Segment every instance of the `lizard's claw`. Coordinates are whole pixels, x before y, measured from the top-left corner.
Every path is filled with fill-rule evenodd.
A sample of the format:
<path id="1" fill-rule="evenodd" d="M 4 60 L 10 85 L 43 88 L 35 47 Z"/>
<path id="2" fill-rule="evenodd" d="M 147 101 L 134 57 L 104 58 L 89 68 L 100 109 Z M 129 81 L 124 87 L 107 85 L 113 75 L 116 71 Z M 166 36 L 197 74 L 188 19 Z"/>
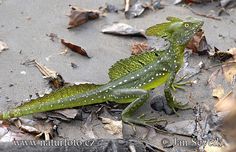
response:
<path id="1" fill-rule="evenodd" d="M 158 123 L 163 122 L 164 122 L 166 126 L 167 122 L 165 119 L 157 119 L 156 117 L 146 118 L 146 114 L 144 114 L 140 115 L 137 119 L 139 119 L 139 121 L 143 122 L 145 124 L 154 125 L 158 125 Z"/>
<path id="2" fill-rule="evenodd" d="M 154 117 L 150 118 L 146 118 L 146 115 L 144 114 L 140 115 L 139 117 L 135 118 L 127 117 L 123 117 L 122 120 L 127 123 L 131 125 L 134 131 L 136 131 L 135 126 L 133 124 L 145 126 L 147 126 L 154 129 L 158 131 L 162 131 L 158 128 L 154 126 L 160 125 L 160 122 L 164 122 L 164 126 L 166 126 L 168 122 L 166 121 L 168 120 L 162 119 L 158 119 Z"/>
<path id="3" fill-rule="evenodd" d="M 180 89 L 185 91 L 184 87 L 182 86 L 189 84 L 191 85 L 192 83 L 192 81 L 184 81 L 183 83 L 184 78 L 185 80 L 188 75 L 186 75 L 182 77 L 181 76 L 180 80 L 175 81 L 171 86 L 172 90 L 175 91 L 177 90 L 175 89 Z"/>
<path id="4" fill-rule="evenodd" d="M 179 115 L 176 110 L 180 109 L 181 110 L 187 110 L 192 108 L 188 106 L 188 103 L 184 104 L 177 102 L 174 98 L 173 104 L 169 105 L 170 107 L 178 117 Z"/>

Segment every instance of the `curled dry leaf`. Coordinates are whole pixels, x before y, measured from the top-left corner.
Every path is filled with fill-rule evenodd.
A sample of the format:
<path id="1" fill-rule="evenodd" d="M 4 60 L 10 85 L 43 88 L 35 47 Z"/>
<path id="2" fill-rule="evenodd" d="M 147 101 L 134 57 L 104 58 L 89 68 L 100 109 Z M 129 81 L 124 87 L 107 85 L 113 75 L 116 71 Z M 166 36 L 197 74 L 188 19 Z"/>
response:
<path id="1" fill-rule="evenodd" d="M 121 23 L 115 23 L 111 25 L 106 27 L 103 29 L 102 30 L 103 33 L 118 35 L 129 36 L 138 36 L 145 37 L 144 30 L 139 30 L 127 24 Z"/>
<path id="2" fill-rule="evenodd" d="M 78 53 L 83 56 L 90 58 L 85 50 L 81 47 L 66 41 L 63 39 L 61 39 L 61 43 L 70 49 L 74 52 Z"/>
<path id="3" fill-rule="evenodd" d="M 0 41 L 0 53 L 5 50 L 9 49 L 6 43 L 2 41 Z"/>
<path id="4" fill-rule="evenodd" d="M 89 20 L 93 20 L 99 18 L 100 14 L 101 13 L 97 10 L 89 10 L 75 7 L 71 7 L 71 12 L 69 16 L 70 20 L 69 22 L 69 26 L 68 29 L 70 29 L 81 25 L 89 21 Z"/>
<path id="5" fill-rule="evenodd" d="M 140 54 L 149 50 L 150 48 L 147 43 L 148 42 L 134 42 L 133 44 L 132 42 L 131 49 L 132 53 L 130 54 L 135 55 Z"/>
<path id="6" fill-rule="evenodd" d="M 102 119 L 102 123 L 105 124 L 104 127 L 109 133 L 115 135 L 119 138 L 122 138 L 123 137 L 122 132 L 122 121 L 118 121 L 110 119 L 111 118 L 99 117 Z"/>
<path id="7" fill-rule="evenodd" d="M 56 89 L 58 89 L 62 87 L 66 84 L 62 76 L 55 71 L 50 69 L 45 66 L 44 66 L 36 61 L 37 60 L 29 60 L 31 61 L 26 61 L 26 62 L 22 64 L 25 65 L 33 65 L 42 73 L 43 77 L 44 78 L 48 80 L 49 82 L 50 87 L 55 90 Z"/>
<path id="8" fill-rule="evenodd" d="M 204 32 L 205 31 L 201 30 L 197 32 L 190 41 L 187 46 L 187 48 L 191 49 L 194 53 L 198 53 L 200 55 L 204 55 L 209 53 L 211 47 L 208 44 L 206 40 L 206 38 L 204 34 Z"/>

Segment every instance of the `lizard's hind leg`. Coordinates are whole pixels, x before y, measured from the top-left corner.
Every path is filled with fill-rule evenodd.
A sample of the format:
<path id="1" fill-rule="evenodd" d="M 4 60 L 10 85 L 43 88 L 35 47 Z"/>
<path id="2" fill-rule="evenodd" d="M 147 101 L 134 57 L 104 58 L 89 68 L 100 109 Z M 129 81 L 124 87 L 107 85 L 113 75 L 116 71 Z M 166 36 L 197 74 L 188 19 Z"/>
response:
<path id="1" fill-rule="evenodd" d="M 117 102 L 120 102 L 116 100 L 118 99 L 119 99 L 131 97 L 136 98 L 133 102 L 132 102 L 123 110 L 122 115 L 122 120 L 127 123 L 131 123 L 134 124 L 147 126 L 152 127 L 154 127 L 149 124 L 156 124 L 159 122 L 164 121 L 166 120 L 161 120 L 154 118 L 145 118 L 145 114 L 143 114 L 139 117 L 135 118 L 132 117 L 136 110 L 140 108 L 147 100 L 149 98 L 149 94 L 147 91 L 140 89 L 118 89 L 113 91 L 113 95 Z"/>

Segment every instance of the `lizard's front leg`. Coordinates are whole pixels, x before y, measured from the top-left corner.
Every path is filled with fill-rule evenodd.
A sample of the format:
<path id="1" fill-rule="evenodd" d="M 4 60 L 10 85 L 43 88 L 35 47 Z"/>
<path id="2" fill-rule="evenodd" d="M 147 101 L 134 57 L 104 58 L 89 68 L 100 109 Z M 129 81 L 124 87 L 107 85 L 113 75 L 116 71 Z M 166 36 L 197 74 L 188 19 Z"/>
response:
<path id="1" fill-rule="evenodd" d="M 119 103 L 119 99 L 126 98 L 132 98 L 136 99 L 132 102 L 123 110 L 122 115 L 122 120 L 127 123 L 130 123 L 140 125 L 148 126 L 153 127 L 148 124 L 150 124 L 157 123 L 165 120 L 151 119 L 146 119 L 142 117 L 134 118 L 132 118 L 132 116 L 135 112 L 138 109 L 146 102 L 149 97 L 149 93 L 145 90 L 139 89 L 115 89 L 117 90 L 113 90 L 112 94 L 116 102 Z"/>
<path id="2" fill-rule="evenodd" d="M 175 98 L 173 96 L 171 92 L 171 88 L 175 79 L 175 75 L 176 75 L 175 73 L 171 73 L 170 76 L 165 85 L 165 87 L 164 91 L 167 102 L 169 107 L 176 113 L 176 110 L 179 109 L 186 109 L 187 104 L 182 104 L 177 102 Z"/>

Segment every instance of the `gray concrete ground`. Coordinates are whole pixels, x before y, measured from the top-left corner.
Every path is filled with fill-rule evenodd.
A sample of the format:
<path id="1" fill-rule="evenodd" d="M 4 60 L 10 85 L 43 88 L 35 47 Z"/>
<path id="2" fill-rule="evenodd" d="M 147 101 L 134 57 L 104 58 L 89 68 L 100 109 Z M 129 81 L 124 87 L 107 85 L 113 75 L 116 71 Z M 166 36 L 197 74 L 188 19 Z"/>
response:
<path id="1" fill-rule="evenodd" d="M 167 16 L 175 16 L 183 18 L 190 16 L 201 18 L 205 23 L 203 28 L 209 44 L 223 50 L 235 47 L 236 43 L 236 32 L 235 28 L 236 20 L 236 9 L 229 10 L 230 16 L 221 16 L 222 20 L 218 21 L 194 15 L 191 11 L 180 6 L 173 6 L 171 0 L 164 1 L 165 8 L 154 12 L 148 11 L 138 18 L 127 20 L 123 13 L 115 14 L 110 14 L 97 20 L 92 21 L 72 30 L 67 30 L 68 18 L 66 15 L 70 12 L 69 4 L 79 6 L 83 8 L 96 9 L 100 6 L 104 6 L 106 2 L 113 4 L 121 8 L 123 7 L 123 0 L 118 1 L 114 0 L 107 1 L 105 0 L 70 0 L 66 1 L 56 0 L 47 1 L 37 0 L 32 1 L 28 0 L 23 1 L 17 0 L 2 0 L 0 7 L 0 39 L 8 44 L 10 50 L 0 53 L 0 111 L 13 107 L 17 104 L 38 92 L 43 92 L 48 85 L 36 68 L 20 65 L 28 59 L 34 59 L 61 74 L 66 82 L 83 82 L 85 81 L 99 83 L 103 83 L 108 81 L 108 77 L 107 73 L 110 66 L 118 60 L 130 56 L 130 46 L 133 41 L 140 40 L 140 38 L 120 37 L 109 35 L 105 35 L 100 32 L 103 27 L 116 21 L 127 23 L 141 29 L 145 29 L 150 26 L 157 23 L 163 22 Z M 180 96 L 187 98 L 192 91 L 194 102 L 208 103 L 211 107 L 214 102 L 211 96 L 211 91 L 204 85 L 212 71 L 205 71 L 197 76 L 200 80 L 198 84 L 189 88 L 187 92 L 180 92 Z M 59 43 L 50 41 L 46 34 L 55 33 L 60 37 L 79 45 L 83 47 L 92 58 L 90 59 L 85 58 L 75 53 L 71 52 L 65 55 L 59 55 L 65 48 Z M 87 139 L 78 129 L 83 122 L 78 121 L 73 121 L 70 123 L 62 123 L 59 127 L 62 136 L 71 139 Z M 205 5 L 192 6 L 196 11 L 207 14 L 211 13 L 215 14 L 218 10 L 215 3 L 207 6 Z M 193 118 L 192 111 L 184 111 L 179 113 L 184 117 L 178 117 L 172 116 L 171 122 L 180 120 Z M 194 55 L 190 57 L 190 63 L 195 66 L 202 60 L 209 64 L 211 63 L 207 58 Z M 95 128 L 98 137 L 108 137 L 113 138 L 113 136 L 103 130 L 101 125 Z M 75 63 L 80 67 L 73 69 L 70 64 L 71 62 Z M 26 74 L 20 72 L 25 70 Z M 155 142 L 154 137 L 151 141 Z"/>

